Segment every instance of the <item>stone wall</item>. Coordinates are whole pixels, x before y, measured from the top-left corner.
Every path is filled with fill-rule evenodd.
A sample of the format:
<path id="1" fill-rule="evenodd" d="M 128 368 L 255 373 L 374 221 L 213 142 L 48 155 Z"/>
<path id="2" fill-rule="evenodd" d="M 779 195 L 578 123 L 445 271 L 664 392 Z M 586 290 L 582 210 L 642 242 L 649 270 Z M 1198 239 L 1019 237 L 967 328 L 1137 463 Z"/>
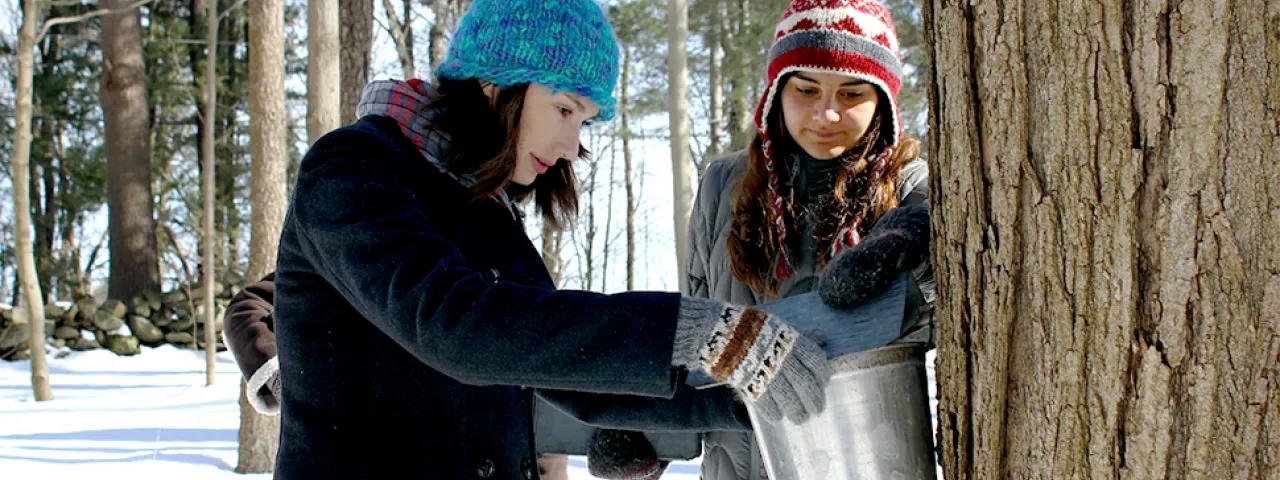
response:
<path id="1" fill-rule="evenodd" d="M 106 299 L 102 301 L 89 296 L 63 301 L 52 302 L 45 306 L 46 341 L 55 348 L 67 348 L 77 351 L 106 348 L 120 355 L 132 355 L 140 352 L 140 347 L 172 344 L 181 348 L 204 348 L 204 300 L 201 284 L 179 285 L 168 291 L 149 292 L 132 299 Z M 27 358 L 28 316 L 26 309 L 0 305 L 0 359 L 17 360 Z M 221 335 L 223 317 L 230 298 L 242 288 L 243 280 L 238 274 L 228 274 L 215 285 L 215 331 L 219 333 L 216 346 L 219 351 L 224 350 Z"/>

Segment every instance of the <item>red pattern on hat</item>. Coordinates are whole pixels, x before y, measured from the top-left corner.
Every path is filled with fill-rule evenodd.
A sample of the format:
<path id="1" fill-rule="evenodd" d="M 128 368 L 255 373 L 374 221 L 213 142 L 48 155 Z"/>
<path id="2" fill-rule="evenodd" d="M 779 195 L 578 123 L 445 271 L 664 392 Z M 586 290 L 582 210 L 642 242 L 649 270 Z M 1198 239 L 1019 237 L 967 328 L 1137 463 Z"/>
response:
<path id="1" fill-rule="evenodd" d="M 853 35 L 870 41 L 864 47 L 873 51 L 854 51 L 807 47 L 800 47 L 785 51 L 771 51 L 767 74 L 770 81 L 757 106 L 755 120 L 762 143 L 774 222 L 778 237 L 779 252 L 774 275 L 780 279 L 789 277 L 794 270 L 786 242 L 787 230 L 784 219 L 785 202 L 779 184 L 772 143 L 767 130 L 767 119 L 782 76 L 795 71 L 809 71 L 840 74 L 862 79 L 876 86 L 890 103 L 891 115 L 887 119 L 892 136 L 884 150 L 870 153 L 868 168 L 873 178 L 871 185 L 882 175 L 889 158 L 901 135 L 901 123 L 897 99 L 901 83 L 901 66 L 895 27 L 888 9 L 877 0 L 793 0 L 783 14 L 775 31 L 774 45 L 793 34 L 807 32 L 829 33 L 833 36 Z M 860 242 L 858 230 L 867 213 L 863 211 L 856 214 L 850 224 L 841 228 L 833 245 L 833 254 Z M 867 196 L 875 191 L 869 188 Z"/>

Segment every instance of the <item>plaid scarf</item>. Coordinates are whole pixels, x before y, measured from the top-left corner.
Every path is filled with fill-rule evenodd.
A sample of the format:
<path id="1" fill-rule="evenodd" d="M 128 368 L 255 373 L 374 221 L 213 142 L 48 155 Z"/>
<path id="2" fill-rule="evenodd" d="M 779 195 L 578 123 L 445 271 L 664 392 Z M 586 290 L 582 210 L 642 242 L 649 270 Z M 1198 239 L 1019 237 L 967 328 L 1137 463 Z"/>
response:
<path id="1" fill-rule="evenodd" d="M 416 78 L 405 81 L 391 79 L 369 83 L 363 90 L 362 98 L 357 107 L 357 119 L 373 114 L 395 119 L 403 134 L 414 144 L 425 159 L 440 171 L 468 189 L 474 187 L 476 181 L 471 175 L 454 173 L 442 161 L 450 140 L 446 134 L 434 128 L 433 121 L 436 111 L 430 108 L 431 102 L 439 97 L 431 85 Z M 517 217 L 515 207 L 505 190 L 500 190 L 490 195 Z"/>

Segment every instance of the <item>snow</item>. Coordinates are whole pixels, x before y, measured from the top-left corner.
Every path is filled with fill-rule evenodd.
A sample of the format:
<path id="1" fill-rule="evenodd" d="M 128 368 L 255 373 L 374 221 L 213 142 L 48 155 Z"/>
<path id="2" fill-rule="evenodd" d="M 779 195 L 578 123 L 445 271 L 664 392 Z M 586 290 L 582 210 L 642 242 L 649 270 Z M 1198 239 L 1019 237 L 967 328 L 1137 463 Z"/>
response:
<path id="1" fill-rule="evenodd" d="M 203 480 L 266 479 L 271 475 L 243 475 L 233 472 L 237 459 L 239 371 L 228 351 L 218 355 L 216 386 L 205 387 L 204 354 L 167 345 L 155 348 L 143 347 L 140 355 L 122 358 L 106 350 L 71 352 L 62 359 L 52 350 L 48 361 L 55 401 L 35 402 L 31 391 L 29 361 L 0 362 L 0 470 L 5 478 L 110 478 Z M 698 478 L 697 460 L 672 464 L 662 479 L 691 480 Z M 590 480 L 584 457 L 570 457 L 570 480 Z"/>
<path id="2" fill-rule="evenodd" d="M 6 478 L 111 478 L 207 480 L 264 479 L 271 475 L 241 475 L 233 472 L 237 459 L 238 400 L 240 374 L 228 351 L 217 355 L 217 385 L 205 388 L 204 354 L 167 345 L 155 348 L 143 347 L 140 355 L 122 358 L 106 350 L 50 352 L 49 361 L 55 401 L 35 402 L 31 393 L 29 361 L 0 362 L 0 470 Z M 662 479 L 691 480 L 698 478 L 698 460 L 672 463 Z M 584 457 L 570 457 L 570 480 L 590 480 Z M 931 406 L 936 413 L 936 395 L 933 378 L 933 352 L 927 355 Z"/>

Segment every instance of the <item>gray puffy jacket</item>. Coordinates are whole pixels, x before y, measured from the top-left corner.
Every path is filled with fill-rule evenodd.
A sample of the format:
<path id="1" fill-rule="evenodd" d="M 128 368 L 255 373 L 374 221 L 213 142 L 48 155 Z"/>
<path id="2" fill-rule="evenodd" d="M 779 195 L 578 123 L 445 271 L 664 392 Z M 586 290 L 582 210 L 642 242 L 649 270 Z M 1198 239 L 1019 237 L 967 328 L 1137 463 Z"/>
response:
<path id="1" fill-rule="evenodd" d="M 768 301 L 732 276 L 726 243 L 732 232 L 733 202 L 738 185 L 745 174 L 748 162 L 745 150 L 732 153 L 713 161 L 703 176 L 689 222 L 690 256 L 686 271 L 690 296 L 708 298 L 746 306 L 756 305 Z M 706 433 L 703 438 L 702 480 L 768 480 L 765 468 L 753 435 L 748 432 L 719 431 Z M 815 256 L 807 253 L 797 254 L 794 274 L 779 285 L 780 296 L 785 297 L 807 293 L 815 288 L 819 273 Z M 904 168 L 900 186 L 900 199 L 906 204 L 925 200 L 928 190 L 927 162 L 918 158 Z M 916 274 L 928 303 L 932 303 L 931 281 L 925 281 L 932 273 L 923 268 Z"/>

